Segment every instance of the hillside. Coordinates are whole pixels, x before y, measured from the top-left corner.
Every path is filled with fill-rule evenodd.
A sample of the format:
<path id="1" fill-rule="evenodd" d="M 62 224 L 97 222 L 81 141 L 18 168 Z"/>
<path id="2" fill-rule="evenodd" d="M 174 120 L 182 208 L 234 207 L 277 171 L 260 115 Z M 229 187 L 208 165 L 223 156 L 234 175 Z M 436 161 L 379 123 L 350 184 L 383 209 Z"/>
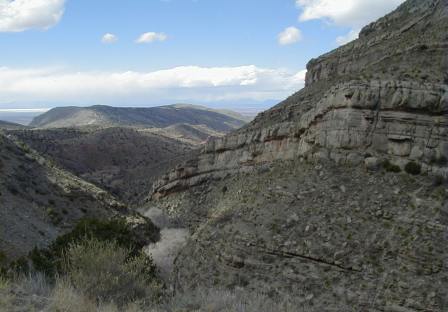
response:
<path id="1" fill-rule="evenodd" d="M 47 160 L 23 144 L 15 141 L 1 133 L 0 135 L 0 251 L 12 258 L 26 254 L 33 248 L 46 246 L 58 236 L 70 229 L 82 217 L 94 217 L 103 218 L 112 216 L 125 211 L 125 207 L 103 190 L 75 176 L 55 167 L 52 162 Z"/>
<path id="2" fill-rule="evenodd" d="M 7 130 L 12 130 L 25 129 L 28 127 L 19 124 L 3 121 L 0 120 L 0 129 Z"/>
<path id="3" fill-rule="evenodd" d="M 209 139 L 223 137 L 225 133 L 213 130 L 205 126 L 201 125 L 177 124 L 164 128 L 157 128 L 147 129 L 141 130 L 145 132 L 156 134 L 195 146 L 198 146 L 204 143 Z"/>
<path id="4" fill-rule="evenodd" d="M 237 113 L 231 113 L 213 110 L 199 106 L 187 105 L 172 105 L 159 107 L 141 108 L 111 107 L 107 106 L 77 107 L 63 107 L 55 108 L 37 117 L 31 122 L 30 126 L 41 128 L 60 128 L 90 126 L 105 127 L 128 127 L 151 128 L 163 128 L 178 124 L 201 125 L 213 130 L 225 133 L 243 126 L 246 122 L 244 116 L 238 117 Z"/>
<path id="5" fill-rule="evenodd" d="M 43 129 L 12 131 L 8 132 L 54 162 L 60 167 L 106 190 L 127 204 L 136 204 L 148 194 L 154 181 L 171 167 L 174 163 L 181 162 L 185 154 L 193 149 L 194 145 L 171 138 L 172 134 L 160 135 L 152 132 L 157 130 L 139 130 L 131 128 L 115 128 L 97 129 L 79 128 L 65 129 Z M 193 135 L 182 133 L 188 138 L 195 142 Z M 200 140 L 206 140 L 202 136 Z"/>
<path id="6" fill-rule="evenodd" d="M 305 88 L 271 109 L 261 114 L 250 124 L 222 138 L 209 141 L 199 154 L 170 172 L 156 183 L 146 207 L 164 210 L 190 230 L 192 237 L 176 259 L 173 281 L 178 292 L 200 287 L 244 288 L 270 294 L 274 297 L 292 296 L 300 301 L 304 311 L 446 311 L 448 307 L 448 250 L 448 189 L 446 183 L 448 172 L 448 0 L 408 0 L 395 11 L 363 29 L 359 39 L 309 62 Z"/>

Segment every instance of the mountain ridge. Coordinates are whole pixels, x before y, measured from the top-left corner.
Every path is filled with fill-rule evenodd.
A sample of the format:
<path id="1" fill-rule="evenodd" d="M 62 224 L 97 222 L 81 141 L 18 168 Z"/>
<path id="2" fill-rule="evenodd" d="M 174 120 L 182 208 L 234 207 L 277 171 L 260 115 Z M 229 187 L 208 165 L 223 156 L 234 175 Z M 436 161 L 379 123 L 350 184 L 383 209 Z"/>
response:
<path id="1" fill-rule="evenodd" d="M 152 181 L 169 168 L 169 164 L 184 157 L 183 155 L 195 148 L 198 143 L 194 138 L 190 141 L 182 138 L 173 138 L 173 134 L 164 136 L 159 133 L 163 130 L 129 128 L 125 127 L 87 128 L 63 128 L 12 130 L 6 132 L 11 136 L 16 138 L 51 160 L 60 167 L 110 192 L 121 201 L 127 204 L 136 204 L 149 192 Z M 199 132 L 199 140 L 204 133 Z"/>
<path id="2" fill-rule="evenodd" d="M 59 128 L 63 127 L 67 128 L 85 126 L 97 126 L 101 127 L 114 126 L 121 126 L 147 128 L 163 128 L 176 124 L 185 123 L 195 125 L 205 125 L 214 130 L 225 132 L 233 130 L 240 127 L 246 123 L 247 119 L 243 116 L 236 113 L 230 113 L 223 111 L 214 110 L 200 106 L 181 104 L 164 106 L 143 108 L 145 107 L 115 107 L 100 105 L 85 107 L 77 107 L 75 106 L 54 108 L 47 112 L 35 118 L 30 124 L 30 126 L 42 128 Z"/>
<path id="3" fill-rule="evenodd" d="M 27 129 L 29 127 L 20 124 L 6 121 L 0 120 L 0 129 L 7 130 L 8 130 Z"/>

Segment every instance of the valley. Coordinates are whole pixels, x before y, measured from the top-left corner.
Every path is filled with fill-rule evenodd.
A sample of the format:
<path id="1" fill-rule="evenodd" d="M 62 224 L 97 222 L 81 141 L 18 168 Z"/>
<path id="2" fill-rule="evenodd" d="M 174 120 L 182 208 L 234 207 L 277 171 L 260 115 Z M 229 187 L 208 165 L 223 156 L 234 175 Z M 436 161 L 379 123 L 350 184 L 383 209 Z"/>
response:
<path id="1" fill-rule="evenodd" d="M 448 106 L 448 0 L 406 0 L 395 10 L 363 28 L 356 39 L 308 62 L 304 88 L 251 120 L 234 112 L 184 104 L 145 108 L 133 108 L 102 106 L 56 108 L 36 117 L 27 128 L 8 123 L 0 124 L 0 300 L 11 311 L 20 311 L 17 302 L 26 302 L 30 310 L 79 312 L 140 311 L 174 312 L 183 311 L 245 311 L 250 312 L 293 311 L 448 312 Z M 43 281 L 38 292 L 26 287 L 39 279 Z M 38 267 L 51 268 L 50 274 Z"/>

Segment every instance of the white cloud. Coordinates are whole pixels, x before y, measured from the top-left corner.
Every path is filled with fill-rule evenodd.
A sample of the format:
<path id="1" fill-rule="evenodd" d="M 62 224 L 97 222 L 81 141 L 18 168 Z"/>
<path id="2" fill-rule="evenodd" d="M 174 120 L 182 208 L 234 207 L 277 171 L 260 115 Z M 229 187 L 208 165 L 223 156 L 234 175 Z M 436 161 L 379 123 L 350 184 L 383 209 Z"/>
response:
<path id="1" fill-rule="evenodd" d="M 27 109 L 4 109 L 0 108 L 0 113 L 42 113 L 47 111 L 51 109 L 49 108 L 45 108 Z"/>
<path id="2" fill-rule="evenodd" d="M 102 38 L 102 43 L 109 44 L 110 44 L 114 43 L 118 41 L 118 37 L 115 35 L 110 33 L 106 33 Z"/>
<path id="3" fill-rule="evenodd" d="M 356 38 L 353 32 L 358 32 L 364 26 L 374 21 L 388 13 L 406 0 L 320 0 L 296 0 L 297 5 L 302 8 L 302 12 L 299 18 L 300 21 L 306 21 L 318 19 L 322 19 L 338 26 L 343 26 L 353 28 L 348 35 L 338 38 L 338 41 L 346 43 L 347 40 L 351 38 Z"/>
<path id="4" fill-rule="evenodd" d="M 45 30 L 57 24 L 63 16 L 65 0 L 0 0 L 0 32 L 20 32 L 31 29 L 38 29 Z"/>
<path id="5" fill-rule="evenodd" d="M 279 69 L 266 69 L 251 65 L 236 67 L 217 67 L 209 68 L 193 66 L 187 66 L 150 72 L 71 72 L 55 69 L 15 69 L 0 67 L 0 103 L 27 101 L 53 102 L 58 101 L 86 104 L 93 103 L 111 104 L 116 103 L 126 103 L 164 101 L 190 101 L 194 102 L 236 100 L 243 100 L 262 101 L 275 99 L 280 100 L 303 87 L 306 71 L 294 73 Z"/>
<path id="6" fill-rule="evenodd" d="M 278 41 L 280 45 L 287 45 L 295 43 L 301 40 L 302 36 L 301 32 L 298 28 L 294 27 L 288 27 L 282 32 L 278 35 Z"/>
<path id="7" fill-rule="evenodd" d="M 157 41 L 166 41 L 168 37 L 166 34 L 162 33 L 150 32 L 149 32 L 142 34 L 136 41 L 136 43 L 151 43 Z"/>

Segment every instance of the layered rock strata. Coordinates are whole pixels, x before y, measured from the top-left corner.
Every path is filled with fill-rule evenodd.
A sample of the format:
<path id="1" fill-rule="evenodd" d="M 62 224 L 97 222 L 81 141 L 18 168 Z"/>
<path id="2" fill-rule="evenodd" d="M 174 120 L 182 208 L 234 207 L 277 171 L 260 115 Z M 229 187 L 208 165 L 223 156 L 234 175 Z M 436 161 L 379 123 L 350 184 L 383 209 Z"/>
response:
<path id="1" fill-rule="evenodd" d="M 228 172 L 249 170 L 252 165 L 281 159 L 286 160 L 300 157 L 332 159 L 344 163 L 362 163 L 366 157 L 386 159 L 403 168 L 411 161 L 421 164 L 423 172 L 446 176 L 448 157 L 448 38 L 448 2 L 444 0 L 408 1 L 392 13 L 363 29 L 359 39 L 325 55 L 309 62 L 305 88 L 270 110 L 259 115 L 251 124 L 223 138 L 208 142 L 199 157 L 169 173 L 154 186 L 154 193 L 156 197 L 201 183 L 207 179 L 221 177 Z"/>

